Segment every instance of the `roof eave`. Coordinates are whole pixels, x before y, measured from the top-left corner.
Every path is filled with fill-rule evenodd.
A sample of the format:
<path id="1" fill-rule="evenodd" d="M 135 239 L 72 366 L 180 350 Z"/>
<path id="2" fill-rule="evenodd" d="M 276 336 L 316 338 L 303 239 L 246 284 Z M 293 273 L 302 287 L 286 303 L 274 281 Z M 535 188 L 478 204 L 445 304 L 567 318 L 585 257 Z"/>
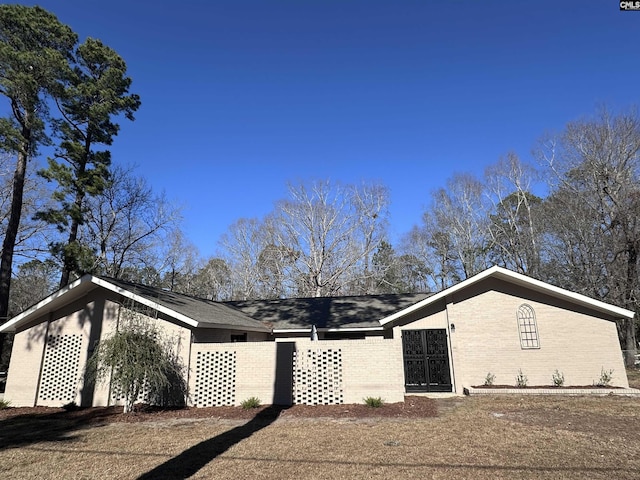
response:
<path id="1" fill-rule="evenodd" d="M 206 322 L 199 322 L 187 316 L 103 279 L 87 274 L 47 297 L 15 317 L 8 322 L 0 326 L 0 333 L 16 331 L 19 327 L 44 314 L 49 313 L 47 307 L 63 296 L 77 291 L 78 295 L 70 297 L 66 303 L 72 301 L 81 295 L 91 291 L 91 288 L 78 288 L 82 286 L 89 287 L 93 285 L 100 287 L 158 311 L 191 328 L 221 328 L 240 329 L 249 331 L 270 332 L 269 328 L 256 325 L 255 327 L 224 324 L 210 324 Z"/>
<path id="2" fill-rule="evenodd" d="M 380 331 L 384 331 L 384 329 L 381 325 L 380 327 L 349 327 L 343 328 L 339 327 L 325 328 L 317 328 L 317 332 L 359 332 Z M 273 331 L 274 334 L 298 333 L 310 333 L 311 327 L 306 328 L 274 328 Z"/>
<path id="3" fill-rule="evenodd" d="M 588 307 L 600 312 L 619 317 L 632 319 L 636 314 L 632 311 L 590 298 L 584 295 L 569 291 L 526 276 L 500 267 L 494 266 L 482 272 L 419 302 L 409 307 L 384 318 L 380 320 L 381 325 L 386 325 L 411 313 L 432 304 L 485 279 L 491 277 L 505 280 L 515 284 L 522 285 L 580 305 Z"/>
<path id="4" fill-rule="evenodd" d="M 91 275 L 87 274 L 72 282 L 63 288 L 53 293 L 14 317 L 6 323 L 0 326 L 0 333 L 15 332 L 18 327 L 34 319 L 36 312 L 40 311 L 53 303 L 59 298 L 73 290 L 78 289 L 78 287 L 94 283 Z M 46 310 L 40 314 L 50 313 Z M 82 294 L 90 289 L 82 290 Z"/>
<path id="5" fill-rule="evenodd" d="M 191 327 L 198 327 L 199 322 L 187 316 L 173 310 L 158 303 L 148 299 L 128 290 L 113 284 L 100 278 L 92 277 L 95 284 L 131 300 L 156 310 L 169 316 L 174 319 L 179 321 Z"/>
<path id="6" fill-rule="evenodd" d="M 238 325 L 217 323 L 199 322 L 198 321 L 197 328 L 208 329 L 216 328 L 217 329 L 221 329 L 236 330 L 256 332 L 265 333 L 270 333 L 273 331 L 271 329 L 265 326 L 263 327 L 257 325 L 253 326 Z"/>

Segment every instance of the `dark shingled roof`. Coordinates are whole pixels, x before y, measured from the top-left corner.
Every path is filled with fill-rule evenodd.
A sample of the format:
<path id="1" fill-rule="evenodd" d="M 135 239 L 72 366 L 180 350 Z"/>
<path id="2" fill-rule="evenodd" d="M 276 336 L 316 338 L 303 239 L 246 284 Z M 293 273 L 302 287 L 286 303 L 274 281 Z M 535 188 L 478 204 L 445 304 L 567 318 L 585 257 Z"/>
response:
<path id="1" fill-rule="evenodd" d="M 152 287 L 101 276 L 101 279 L 146 299 L 152 301 L 201 323 L 216 325 L 227 325 L 240 328 L 247 328 L 270 331 L 265 325 L 230 305 L 180 294 Z"/>
<path id="2" fill-rule="evenodd" d="M 223 303 L 239 309 L 247 315 L 253 318 L 272 325 L 276 329 L 286 329 L 309 328 L 315 324 L 318 329 L 335 328 L 357 328 L 380 327 L 380 320 L 418 302 L 432 294 L 415 293 L 413 294 L 388 294 L 361 296 L 305 298 L 262 300 L 232 301 Z"/>

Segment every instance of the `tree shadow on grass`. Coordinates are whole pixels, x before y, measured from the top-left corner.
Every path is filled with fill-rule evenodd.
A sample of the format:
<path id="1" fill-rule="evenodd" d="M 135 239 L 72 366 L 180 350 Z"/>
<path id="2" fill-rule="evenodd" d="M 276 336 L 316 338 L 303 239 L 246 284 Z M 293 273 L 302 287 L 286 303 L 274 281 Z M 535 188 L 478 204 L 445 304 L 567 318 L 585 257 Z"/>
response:
<path id="1" fill-rule="evenodd" d="M 164 479 L 185 479 L 193 475 L 210 462 L 236 444 L 249 437 L 254 433 L 272 424 L 279 416 L 281 412 L 290 407 L 279 405 L 272 405 L 263 409 L 246 423 L 195 445 L 139 477 L 138 480 Z"/>
<path id="2" fill-rule="evenodd" d="M 69 441 L 75 438 L 73 432 L 92 426 L 102 425 L 108 423 L 110 418 L 117 414 L 115 409 L 110 408 L 90 409 L 81 409 L 74 411 L 61 410 L 52 412 L 48 411 L 44 413 L 31 413 L 13 416 L 0 420 L 0 450 L 41 442 Z"/>

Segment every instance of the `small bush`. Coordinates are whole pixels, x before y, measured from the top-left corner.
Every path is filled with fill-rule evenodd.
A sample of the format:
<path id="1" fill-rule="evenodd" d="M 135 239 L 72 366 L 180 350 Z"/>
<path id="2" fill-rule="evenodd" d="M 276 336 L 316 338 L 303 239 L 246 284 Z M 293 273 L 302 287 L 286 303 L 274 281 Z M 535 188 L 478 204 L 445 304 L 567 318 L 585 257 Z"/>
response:
<path id="1" fill-rule="evenodd" d="M 553 385 L 557 387 L 562 387 L 564 384 L 565 380 L 564 376 L 562 372 L 560 372 L 556 369 L 552 376 Z"/>
<path id="2" fill-rule="evenodd" d="M 369 407 L 373 408 L 377 408 L 382 407 L 384 403 L 381 397 L 367 397 L 364 399 L 364 403 Z"/>
<path id="3" fill-rule="evenodd" d="M 613 378 L 613 371 L 612 369 L 608 370 L 605 370 L 602 366 L 600 377 L 597 382 L 594 382 L 595 386 L 606 387 L 610 385 Z"/>
<path id="4" fill-rule="evenodd" d="M 516 377 L 516 385 L 518 388 L 522 388 L 526 387 L 528 383 L 528 379 L 526 375 L 525 376 L 520 368 Z"/>
<path id="5" fill-rule="evenodd" d="M 484 383 L 485 386 L 491 386 L 494 384 L 495 380 L 495 375 L 490 372 L 486 375 Z"/>
<path id="6" fill-rule="evenodd" d="M 8 408 L 9 408 L 11 402 L 8 400 L 1 399 L 0 402 L 0 410 L 2 410 Z"/>
<path id="7" fill-rule="evenodd" d="M 247 399 L 243 401 L 242 400 L 241 406 L 244 410 L 259 408 L 261 404 L 261 402 L 259 398 L 255 397 L 251 397 Z"/>

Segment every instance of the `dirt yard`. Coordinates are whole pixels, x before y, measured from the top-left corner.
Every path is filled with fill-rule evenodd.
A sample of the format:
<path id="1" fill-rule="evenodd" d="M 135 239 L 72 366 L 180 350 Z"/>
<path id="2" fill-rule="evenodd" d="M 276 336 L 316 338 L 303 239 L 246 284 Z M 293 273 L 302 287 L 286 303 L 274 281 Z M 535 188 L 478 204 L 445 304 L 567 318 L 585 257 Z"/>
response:
<path id="1" fill-rule="evenodd" d="M 640 398 L 616 397 L 474 397 L 439 399 L 408 397 L 406 403 L 375 408 L 347 405 L 324 407 L 263 408 L 251 411 L 238 408 L 181 410 L 173 412 L 140 412 L 126 416 L 113 409 L 92 409 L 69 412 L 46 409 L 31 410 L 11 409 L 0 411 L 0 478 L 39 479 L 91 479 L 95 478 L 144 479 L 210 478 L 223 479 L 391 479 L 529 478 L 534 479 L 628 479 L 640 477 Z"/>

